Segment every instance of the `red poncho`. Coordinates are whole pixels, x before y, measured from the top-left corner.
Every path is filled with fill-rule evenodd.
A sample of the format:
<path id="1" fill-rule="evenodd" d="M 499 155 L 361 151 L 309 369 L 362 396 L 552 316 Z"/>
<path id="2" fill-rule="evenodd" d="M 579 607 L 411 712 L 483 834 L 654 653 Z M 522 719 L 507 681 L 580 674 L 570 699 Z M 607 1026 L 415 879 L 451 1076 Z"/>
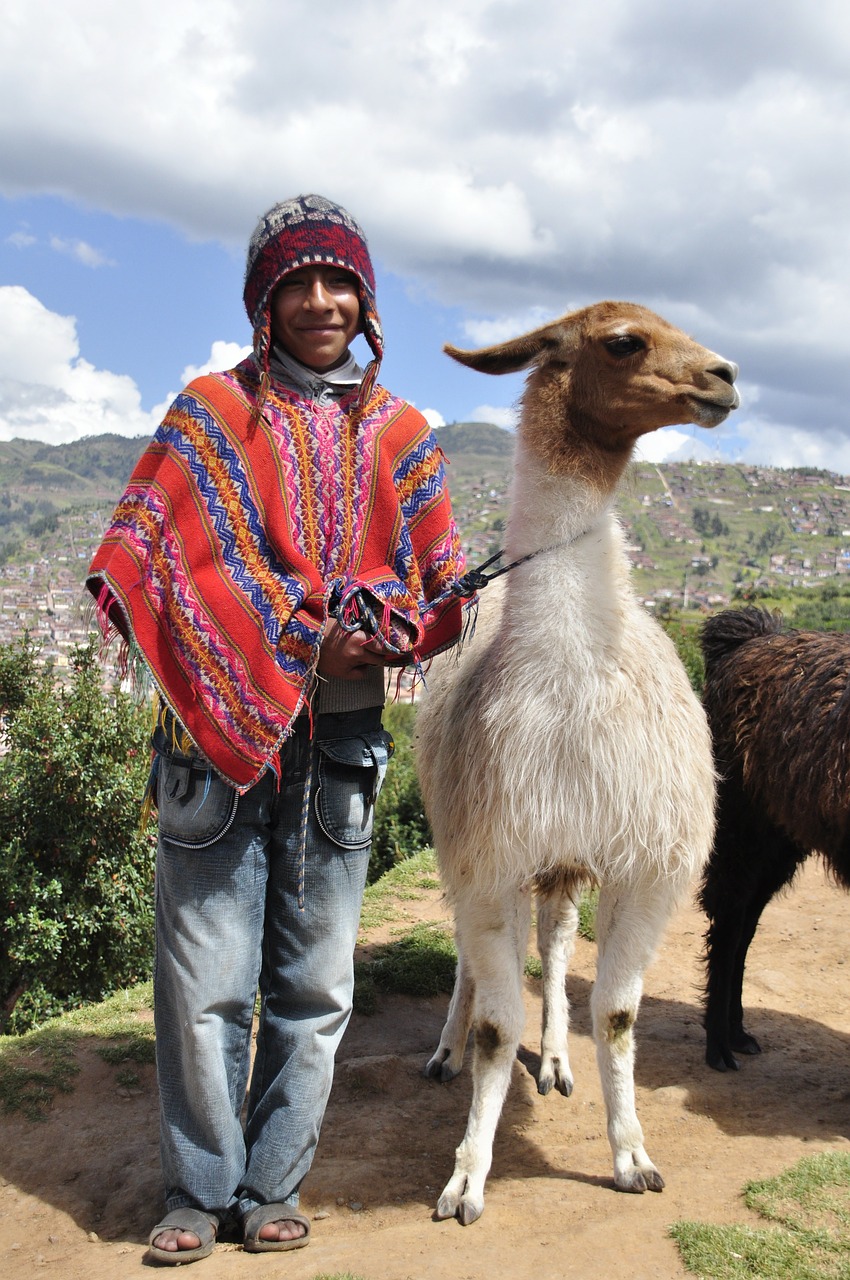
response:
<path id="1" fill-rule="evenodd" d="M 379 623 L 378 640 L 393 656 L 415 662 L 453 643 L 460 633 L 462 605 L 450 589 L 464 571 L 463 557 L 444 482 L 442 456 L 429 426 L 416 410 L 377 385 L 362 413 L 356 410 L 356 394 L 325 409 L 273 385 L 259 422 L 249 427 L 257 386 L 256 366 L 250 358 L 231 372 L 198 378 L 178 397 L 136 467 L 88 573 L 105 630 L 117 628 L 142 659 L 163 698 L 216 769 L 241 792 L 251 787 L 266 766 L 275 767 L 276 753 L 310 691 L 331 598 L 346 601 L 360 592 Z"/>

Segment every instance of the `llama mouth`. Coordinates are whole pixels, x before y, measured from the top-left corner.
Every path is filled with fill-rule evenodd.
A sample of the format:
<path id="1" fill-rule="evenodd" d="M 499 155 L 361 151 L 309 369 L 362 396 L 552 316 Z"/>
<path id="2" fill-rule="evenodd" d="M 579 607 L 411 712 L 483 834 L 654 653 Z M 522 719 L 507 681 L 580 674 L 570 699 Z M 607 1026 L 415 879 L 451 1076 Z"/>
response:
<path id="1" fill-rule="evenodd" d="M 708 428 L 719 426 L 740 403 L 740 399 L 736 390 L 733 394 L 730 404 L 693 395 L 691 399 L 694 411 L 694 419 L 697 425 Z"/>

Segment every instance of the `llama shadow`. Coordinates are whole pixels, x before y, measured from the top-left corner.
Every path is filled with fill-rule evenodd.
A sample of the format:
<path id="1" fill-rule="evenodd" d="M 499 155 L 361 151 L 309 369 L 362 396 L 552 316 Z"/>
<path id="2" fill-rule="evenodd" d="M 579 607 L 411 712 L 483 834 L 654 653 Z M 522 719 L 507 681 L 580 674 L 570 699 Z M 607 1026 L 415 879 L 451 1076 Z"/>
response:
<path id="1" fill-rule="evenodd" d="M 701 1006 L 677 1000 L 644 995 L 635 1029 L 637 1049 L 634 1081 L 638 1091 L 673 1090 L 688 1114 L 707 1117 L 728 1136 L 791 1137 L 805 1140 L 850 1137 L 850 1035 L 805 1016 L 766 1008 L 745 1009 L 747 1027 L 762 1045 L 761 1055 L 739 1058 L 740 1071 L 720 1073 L 705 1064 L 705 1041 Z M 592 983 L 581 977 L 569 977 L 571 1049 L 580 1038 L 591 1038 L 590 999 Z M 517 1059 L 535 1080 L 540 1064 L 539 1053 L 521 1046 Z"/>
<path id="2" fill-rule="evenodd" d="M 726 1138 L 792 1138 L 824 1142 L 850 1136 L 850 1090 L 847 1079 L 850 1036 L 803 1016 L 768 1009 L 754 1010 L 750 1025 L 763 1044 L 763 1055 L 743 1060 L 740 1072 L 720 1074 L 704 1064 L 705 1038 L 698 1004 L 646 995 L 638 1019 L 635 1079 L 639 1114 L 645 1119 L 648 1147 L 654 1150 L 652 1108 L 683 1121 L 676 1143 L 688 1144 L 687 1118 L 709 1119 Z M 385 997 L 374 1019 L 355 1019 L 344 1048 L 316 1166 L 335 1164 L 347 1139 L 341 1117 L 371 1093 L 377 1101 L 373 1144 L 364 1155 L 391 1164 L 390 1178 L 400 1197 L 432 1205 L 453 1165 L 454 1149 L 464 1132 L 471 1099 L 471 1052 L 468 1047 L 462 1074 L 446 1084 L 422 1079 L 421 1070 L 438 1042 L 446 1009 L 445 999 L 420 1002 Z M 504 1106 L 494 1149 L 491 1179 L 550 1177 L 614 1190 L 613 1177 L 589 1172 L 594 1167 L 608 1170 L 610 1158 L 590 1024 L 589 1000 L 592 983 L 572 975 L 568 981 L 571 1004 L 570 1052 L 576 1083 L 573 1096 L 540 1098 L 535 1089 L 540 1060 L 532 1039 L 536 1029 L 530 1021 L 517 1054 L 517 1069 Z M 395 1053 L 369 1057 L 369 1049 L 388 1040 L 378 1026 L 385 1021 L 396 1029 Z M 577 1148 L 589 1156 L 582 1171 L 572 1168 Z M 574 1108 L 591 1108 L 580 1121 L 573 1120 Z M 598 1139 L 599 1147 L 588 1152 L 588 1139 Z M 539 983 L 528 983 L 533 995 L 539 994 Z M 540 1118 L 552 1124 L 552 1129 L 538 1125 Z"/>

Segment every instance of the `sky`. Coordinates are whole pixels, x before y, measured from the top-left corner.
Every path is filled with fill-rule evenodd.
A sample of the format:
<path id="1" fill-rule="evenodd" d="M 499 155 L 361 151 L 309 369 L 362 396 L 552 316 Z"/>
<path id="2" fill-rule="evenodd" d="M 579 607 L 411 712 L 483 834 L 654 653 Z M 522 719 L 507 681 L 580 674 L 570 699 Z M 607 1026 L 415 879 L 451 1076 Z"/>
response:
<path id="1" fill-rule="evenodd" d="M 231 367 L 247 349 L 251 336 L 241 302 L 245 247 L 258 217 L 277 200 L 313 190 L 345 204 L 365 229 L 375 263 L 386 350 L 381 380 L 432 420 L 514 423 L 522 376 L 492 378 L 460 367 L 442 353 L 443 342 L 474 348 L 514 336 L 577 307 L 608 297 L 642 302 L 740 366 L 741 408 L 719 429 L 669 428 L 643 440 L 642 455 L 656 461 L 693 457 L 850 471 L 850 6 L 833 0 L 489 0 L 146 0 L 127 6 L 109 0 L 6 0 L 0 58 L 0 437 L 59 443 L 107 431 L 150 436 L 173 396 L 200 370 Z"/>

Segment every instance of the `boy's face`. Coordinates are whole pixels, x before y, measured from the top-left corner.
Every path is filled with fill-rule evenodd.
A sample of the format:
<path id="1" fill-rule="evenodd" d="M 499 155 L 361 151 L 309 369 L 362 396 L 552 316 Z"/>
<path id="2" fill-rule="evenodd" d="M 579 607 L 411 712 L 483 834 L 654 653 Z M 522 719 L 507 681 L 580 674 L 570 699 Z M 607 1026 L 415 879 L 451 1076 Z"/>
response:
<path id="1" fill-rule="evenodd" d="M 298 361 L 317 372 L 326 372 L 342 361 L 350 343 L 360 329 L 360 306 L 357 277 L 351 273 L 334 266 L 306 266 L 285 274 L 277 286 L 271 300 L 271 325 L 273 338 Z"/>

